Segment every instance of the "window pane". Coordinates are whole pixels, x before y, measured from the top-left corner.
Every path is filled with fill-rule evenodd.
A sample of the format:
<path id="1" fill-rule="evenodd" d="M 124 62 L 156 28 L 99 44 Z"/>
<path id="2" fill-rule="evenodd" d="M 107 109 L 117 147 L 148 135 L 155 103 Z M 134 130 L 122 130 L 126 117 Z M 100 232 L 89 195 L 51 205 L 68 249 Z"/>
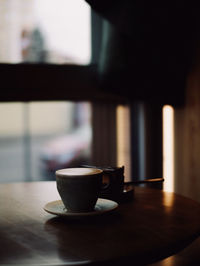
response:
<path id="1" fill-rule="evenodd" d="M 86 102 L 73 103 L 71 102 L 35 102 L 33 103 L 12 103 L 0 104 L 0 121 L 1 125 L 0 130 L 0 170 L 1 168 L 0 182 L 47 180 L 55 179 L 54 172 L 60 168 L 76 166 L 80 164 L 88 164 L 90 160 L 91 132 L 91 124 L 90 117 L 91 115 L 90 104 Z"/>
<path id="2" fill-rule="evenodd" d="M 1 31 L 0 38 L 1 47 L 0 52 L 0 62 L 18 63 L 21 62 L 38 62 L 61 63 L 88 64 L 90 60 L 90 7 L 85 1 L 81 0 L 0 0 L 0 27 Z"/>
<path id="3" fill-rule="evenodd" d="M 0 106 L 0 163 L 0 167 L 1 173 L 0 178 L 0 182 L 6 182 L 24 180 L 24 147 L 23 149 L 24 143 L 24 138 L 23 140 L 24 135 L 23 112 L 23 105 L 20 103 L 15 103 L 9 104 L 5 103 L 1 103 Z"/>

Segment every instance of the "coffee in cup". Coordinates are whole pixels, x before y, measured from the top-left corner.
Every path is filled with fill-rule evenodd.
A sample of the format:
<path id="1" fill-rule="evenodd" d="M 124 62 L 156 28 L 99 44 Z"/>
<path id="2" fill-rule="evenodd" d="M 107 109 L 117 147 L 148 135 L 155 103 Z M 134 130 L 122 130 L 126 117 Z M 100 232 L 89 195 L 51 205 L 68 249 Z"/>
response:
<path id="1" fill-rule="evenodd" d="M 101 190 L 102 184 L 103 170 L 96 168 L 67 168 L 56 171 L 56 179 L 57 189 L 64 204 L 68 212 L 88 212 L 93 211 Z"/>

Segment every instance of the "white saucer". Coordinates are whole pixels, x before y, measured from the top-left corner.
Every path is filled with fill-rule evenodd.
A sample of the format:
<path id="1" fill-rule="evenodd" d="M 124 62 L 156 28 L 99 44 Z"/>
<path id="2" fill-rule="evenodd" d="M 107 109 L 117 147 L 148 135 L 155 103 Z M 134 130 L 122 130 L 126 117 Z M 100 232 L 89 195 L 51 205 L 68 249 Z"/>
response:
<path id="1" fill-rule="evenodd" d="M 72 212 L 68 212 L 65 207 L 62 201 L 61 200 L 53 201 L 48 203 L 44 206 L 44 210 L 49 213 L 60 216 L 75 217 L 80 217 L 91 216 L 100 215 L 112 211 L 118 207 L 118 203 L 115 202 L 107 199 L 99 198 L 95 206 L 94 211 L 90 212 L 76 212 L 78 213 Z"/>

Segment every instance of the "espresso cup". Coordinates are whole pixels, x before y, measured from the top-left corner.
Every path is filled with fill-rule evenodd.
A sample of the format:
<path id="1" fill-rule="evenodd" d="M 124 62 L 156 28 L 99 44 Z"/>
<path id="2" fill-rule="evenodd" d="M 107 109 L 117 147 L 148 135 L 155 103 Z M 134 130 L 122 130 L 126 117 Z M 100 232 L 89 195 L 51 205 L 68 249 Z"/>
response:
<path id="1" fill-rule="evenodd" d="M 102 182 L 103 170 L 96 168 L 67 168 L 56 171 L 56 179 L 57 189 L 64 204 L 68 212 L 88 212 L 93 211 L 101 190 L 102 186 Z"/>
<path id="2" fill-rule="evenodd" d="M 106 167 L 96 166 L 82 165 L 82 167 L 93 168 L 97 168 L 103 170 L 103 185 L 100 192 L 100 198 L 103 198 L 113 200 L 119 202 L 120 202 L 123 195 L 124 185 L 124 166 L 118 167 L 114 167 L 110 166 Z"/>

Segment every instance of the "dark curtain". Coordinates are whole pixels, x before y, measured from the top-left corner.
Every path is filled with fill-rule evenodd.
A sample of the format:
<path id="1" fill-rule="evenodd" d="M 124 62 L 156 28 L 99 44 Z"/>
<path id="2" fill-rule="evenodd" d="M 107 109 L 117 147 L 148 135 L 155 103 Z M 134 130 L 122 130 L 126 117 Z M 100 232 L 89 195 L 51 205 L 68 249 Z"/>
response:
<path id="1" fill-rule="evenodd" d="M 87 0 L 93 9 L 104 19 L 103 26 L 103 32 L 100 58 L 98 63 L 99 77 L 101 83 L 102 89 L 126 96 L 132 100 L 137 100 L 155 102 L 162 104 L 175 104 L 182 103 L 184 96 L 184 91 L 187 76 L 192 67 L 195 62 L 195 56 L 198 38 L 197 34 L 198 30 L 198 14 L 200 9 L 187 2 L 174 0 L 172 4 L 168 1 L 164 1 L 154 4 L 150 1 L 106 0 Z"/>

